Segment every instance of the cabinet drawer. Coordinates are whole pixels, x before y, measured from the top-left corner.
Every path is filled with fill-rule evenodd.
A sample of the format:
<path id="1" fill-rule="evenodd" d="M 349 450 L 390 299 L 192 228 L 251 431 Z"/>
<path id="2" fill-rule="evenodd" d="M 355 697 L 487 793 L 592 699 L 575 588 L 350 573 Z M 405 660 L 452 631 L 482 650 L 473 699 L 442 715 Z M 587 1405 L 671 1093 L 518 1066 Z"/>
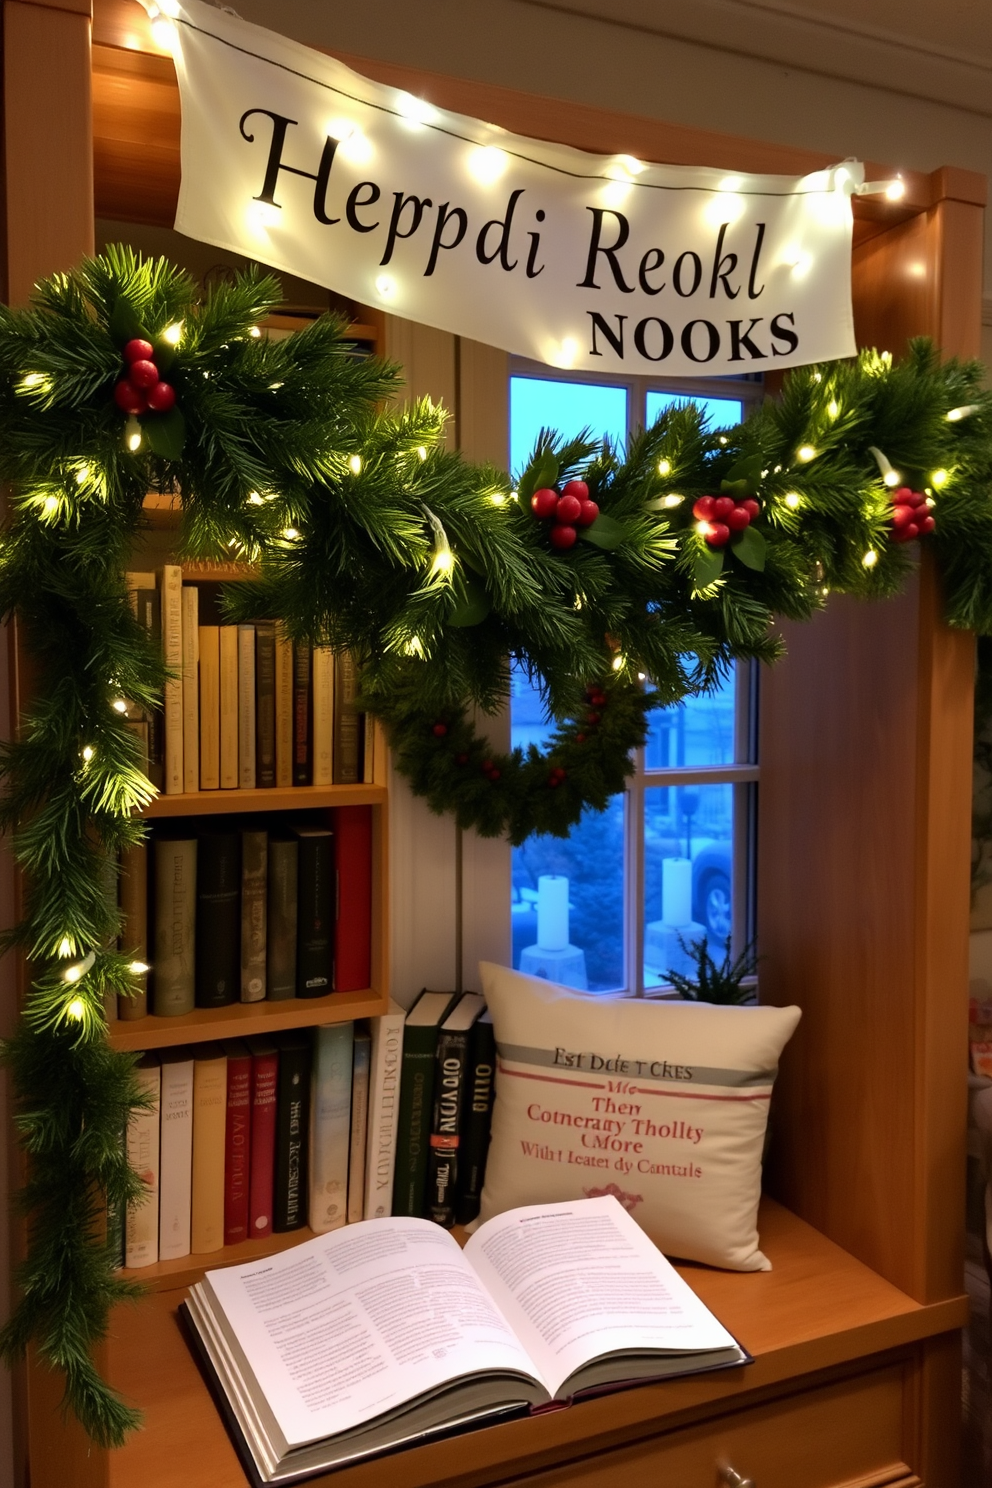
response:
<path id="1" fill-rule="evenodd" d="M 905 1488 L 920 1484 L 903 1460 L 903 1368 L 896 1365 L 683 1429 L 519 1480 L 519 1488 L 670 1488 L 722 1488 L 721 1465 L 727 1465 L 757 1488 Z"/>

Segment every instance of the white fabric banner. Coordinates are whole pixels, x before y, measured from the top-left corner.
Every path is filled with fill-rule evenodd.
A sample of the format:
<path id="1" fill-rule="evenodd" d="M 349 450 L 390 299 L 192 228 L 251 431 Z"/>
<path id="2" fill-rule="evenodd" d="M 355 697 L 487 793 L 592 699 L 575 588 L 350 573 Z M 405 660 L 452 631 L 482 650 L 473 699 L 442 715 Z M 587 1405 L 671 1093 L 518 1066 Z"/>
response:
<path id="1" fill-rule="evenodd" d="M 515 135 L 364 78 L 329 57 L 195 0 L 168 0 L 182 103 L 182 180 L 176 229 L 403 317 L 557 366 L 594 371 L 723 376 L 849 356 L 855 352 L 851 298 L 851 193 L 862 180 L 862 166 L 850 162 L 797 179 L 645 164 L 628 156 L 600 156 Z"/>

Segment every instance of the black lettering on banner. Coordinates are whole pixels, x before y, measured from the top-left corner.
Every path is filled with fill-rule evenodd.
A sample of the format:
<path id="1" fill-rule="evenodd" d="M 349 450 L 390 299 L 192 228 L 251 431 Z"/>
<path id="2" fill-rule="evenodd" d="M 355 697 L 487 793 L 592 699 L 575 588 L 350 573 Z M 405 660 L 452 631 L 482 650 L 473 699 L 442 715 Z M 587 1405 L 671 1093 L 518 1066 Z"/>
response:
<path id="1" fill-rule="evenodd" d="M 707 320 L 703 319 L 695 319 L 686 323 L 681 334 L 681 346 L 684 354 L 691 360 L 698 363 L 710 362 L 717 354 L 720 348 L 720 334 L 715 325 Z M 693 344 L 693 331 L 696 326 L 705 326 L 709 345 L 708 355 L 703 356 L 696 356 Z"/>
<path id="2" fill-rule="evenodd" d="M 326 195 L 338 141 L 330 137 L 326 137 L 317 171 L 311 172 L 282 163 L 282 157 L 289 125 L 298 126 L 298 121 L 264 109 L 256 108 L 245 111 L 239 122 L 240 133 L 247 143 L 254 143 L 255 135 L 246 130 L 246 121 L 258 113 L 272 121 L 272 132 L 266 169 L 261 192 L 253 199 L 281 209 L 281 204 L 274 200 L 280 170 L 315 181 L 313 209 L 316 220 L 326 225 L 335 225 L 341 219 L 329 217 L 326 210 Z"/>
<path id="3" fill-rule="evenodd" d="M 401 192 L 394 192 L 394 205 L 388 230 L 385 250 L 380 262 L 381 267 L 390 262 L 396 242 L 411 237 L 419 228 L 425 208 L 432 206 L 431 198 L 420 198 L 412 195 L 406 196 Z M 407 231 L 400 231 L 400 220 L 404 211 L 410 205 L 413 209 L 411 223 Z"/>
<path id="4" fill-rule="evenodd" d="M 770 329 L 773 339 L 785 342 L 785 350 L 781 351 L 774 345 L 772 349 L 772 356 L 782 356 L 791 354 L 798 348 L 799 338 L 795 331 L 779 323 L 787 321 L 794 325 L 795 317 L 793 313 L 783 313 L 774 316 L 770 323 Z"/>
<path id="5" fill-rule="evenodd" d="M 618 314 L 615 318 L 619 324 L 615 333 L 600 312 L 585 312 L 591 317 L 591 346 L 590 355 L 599 357 L 603 354 L 598 348 L 596 336 L 597 330 L 602 333 L 618 357 L 622 359 L 624 355 L 623 344 L 623 327 L 627 316 Z"/>
<path id="6" fill-rule="evenodd" d="M 544 270 L 545 265 L 536 268 L 536 259 L 539 248 L 540 236 L 538 232 L 531 231 L 528 235 L 531 241 L 525 272 L 528 278 L 536 278 Z M 545 220 L 545 212 L 539 208 L 535 213 L 535 220 L 540 223 Z"/>
<path id="7" fill-rule="evenodd" d="M 681 253 L 674 266 L 673 277 L 673 284 L 677 294 L 685 298 L 692 296 L 698 288 L 702 277 L 702 265 L 699 256 L 691 250 Z M 687 260 L 691 260 L 693 265 L 693 279 L 691 287 L 687 289 L 682 288 L 682 265 Z"/>
<path id="8" fill-rule="evenodd" d="M 596 259 L 600 253 L 605 257 L 610 267 L 616 285 L 624 293 L 634 293 L 634 287 L 625 283 L 617 255 L 629 238 L 629 222 L 623 214 L 608 209 L 587 207 L 593 216 L 593 225 L 585 276 L 576 287 L 601 288 L 595 281 Z M 616 220 L 617 230 L 614 242 L 608 246 L 601 246 L 604 219 L 607 213 Z"/>
<path id="9" fill-rule="evenodd" d="M 652 296 L 658 294 L 665 288 L 664 284 L 653 286 L 648 282 L 648 275 L 654 272 L 663 266 L 665 258 L 664 252 L 655 247 L 648 250 L 642 257 L 638 271 L 638 276 L 640 287 L 643 293 Z"/>
<path id="10" fill-rule="evenodd" d="M 424 277 L 433 276 L 440 249 L 451 250 L 460 244 L 466 233 L 468 222 L 467 214 L 464 209 L 457 207 L 449 210 L 450 203 L 439 204 L 437 211 L 437 220 L 429 258 Z M 445 228 L 450 220 L 457 223 L 455 235 L 452 241 L 446 243 L 443 236 Z"/>
<path id="11" fill-rule="evenodd" d="M 666 359 L 670 354 L 674 345 L 674 336 L 670 326 L 665 321 L 655 317 L 649 317 L 640 321 L 637 325 L 634 332 L 634 345 L 641 356 L 648 360 L 657 362 Z M 652 325 L 660 327 L 661 339 L 661 350 L 656 354 L 652 354 L 647 348 L 647 328 Z"/>
<path id="12" fill-rule="evenodd" d="M 478 261 L 486 265 L 491 264 L 498 256 L 503 270 L 509 272 L 517 267 L 517 260 L 509 263 L 509 243 L 514 212 L 519 199 L 524 193 L 524 188 L 517 188 L 510 194 L 504 219 L 492 219 L 484 224 L 478 235 L 476 245 L 476 253 Z M 490 229 L 495 227 L 500 229 L 500 235 L 497 247 L 490 252 L 488 248 L 488 237 Z"/>
<path id="13" fill-rule="evenodd" d="M 740 293 L 739 288 L 732 288 L 728 282 L 728 276 L 736 270 L 739 256 L 734 252 L 722 253 L 729 222 L 720 225 L 714 256 L 714 260 L 709 293 L 711 299 L 715 298 L 718 283 L 722 282 L 727 297 L 732 300 Z"/>
<path id="14" fill-rule="evenodd" d="M 372 205 L 380 199 L 381 191 L 377 184 L 371 181 L 364 181 L 357 184 L 350 192 L 346 204 L 346 217 L 349 225 L 353 230 L 363 233 L 374 231 L 379 225 L 378 221 L 370 224 L 362 222 L 357 215 L 357 208 Z M 361 193 L 368 187 L 368 194 L 362 197 Z"/>
<path id="15" fill-rule="evenodd" d="M 742 320 L 729 320 L 728 325 L 730 330 L 731 342 L 730 361 L 743 361 L 742 348 L 746 351 L 751 359 L 767 359 L 767 354 L 758 347 L 751 339 L 751 334 L 757 325 L 763 323 L 763 317 L 751 318 L 750 323 L 745 331 L 741 331 Z"/>
<path id="16" fill-rule="evenodd" d="M 760 255 L 766 228 L 765 223 L 757 223 L 756 241 L 749 275 L 748 292 L 749 299 L 757 299 L 764 290 L 764 285 L 759 289 L 754 288 L 758 269 Z"/>

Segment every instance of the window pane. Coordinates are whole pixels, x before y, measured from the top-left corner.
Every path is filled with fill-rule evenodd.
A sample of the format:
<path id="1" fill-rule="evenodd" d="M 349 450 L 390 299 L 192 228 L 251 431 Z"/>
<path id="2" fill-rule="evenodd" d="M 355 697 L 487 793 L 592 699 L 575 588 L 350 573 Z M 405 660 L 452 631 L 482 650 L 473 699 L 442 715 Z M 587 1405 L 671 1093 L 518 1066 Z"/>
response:
<path id="1" fill-rule="evenodd" d="M 741 400 L 680 394 L 667 392 L 649 391 L 646 396 L 646 426 L 651 426 L 666 408 L 691 402 L 695 404 L 707 415 L 712 430 L 731 427 L 741 422 L 743 406 Z"/>
<path id="2" fill-rule="evenodd" d="M 649 714 L 649 729 L 645 752 L 645 769 L 650 770 L 677 768 L 694 768 L 735 763 L 735 710 L 736 674 L 724 680 L 717 690 Z"/>
<path id="3" fill-rule="evenodd" d="M 644 987 L 665 985 L 669 969 L 688 974 L 692 963 L 679 944 L 679 936 L 688 945 L 706 936 L 711 954 L 719 961 L 728 947 L 732 925 L 733 847 L 733 785 L 650 787 L 645 792 Z"/>
<path id="4" fill-rule="evenodd" d="M 600 992 L 620 990 L 626 986 L 624 959 L 624 880 L 625 796 L 617 795 L 603 812 L 587 810 L 567 839 L 535 834 L 513 852 L 513 899 L 512 903 L 513 965 L 516 969 L 579 989 Z"/>
<path id="5" fill-rule="evenodd" d="M 585 428 L 590 428 L 595 439 L 608 434 L 617 444 L 625 444 L 627 431 L 627 392 L 625 388 L 515 376 L 510 378 L 510 435 L 511 469 L 517 473 L 526 466 L 541 428 L 549 428 L 570 439 Z"/>

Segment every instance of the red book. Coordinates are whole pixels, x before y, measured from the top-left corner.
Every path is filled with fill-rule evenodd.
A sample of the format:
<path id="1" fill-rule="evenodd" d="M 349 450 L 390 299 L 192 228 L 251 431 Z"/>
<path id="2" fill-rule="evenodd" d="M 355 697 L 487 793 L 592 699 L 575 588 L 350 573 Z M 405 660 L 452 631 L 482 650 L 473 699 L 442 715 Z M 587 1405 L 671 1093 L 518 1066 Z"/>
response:
<path id="1" fill-rule="evenodd" d="M 337 807 L 335 818 L 335 847 L 338 895 L 334 965 L 334 986 L 336 991 L 349 992 L 369 988 L 371 980 L 372 844 L 372 806 Z"/>
<path id="2" fill-rule="evenodd" d="M 248 1238 L 249 1179 L 250 1163 L 252 1058 L 247 1045 L 240 1041 L 225 1041 L 223 1046 L 228 1062 L 225 1162 L 224 1227 L 224 1245 L 238 1244 Z"/>
<path id="3" fill-rule="evenodd" d="M 266 1038 L 256 1037 L 245 1041 L 251 1056 L 251 1115 L 250 1174 L 248 1208 L 248 1231 L 251 1238 L 261 1238 L 272 1233 L 278 1068 L 278 1052 L 275 1045 Z"/>

